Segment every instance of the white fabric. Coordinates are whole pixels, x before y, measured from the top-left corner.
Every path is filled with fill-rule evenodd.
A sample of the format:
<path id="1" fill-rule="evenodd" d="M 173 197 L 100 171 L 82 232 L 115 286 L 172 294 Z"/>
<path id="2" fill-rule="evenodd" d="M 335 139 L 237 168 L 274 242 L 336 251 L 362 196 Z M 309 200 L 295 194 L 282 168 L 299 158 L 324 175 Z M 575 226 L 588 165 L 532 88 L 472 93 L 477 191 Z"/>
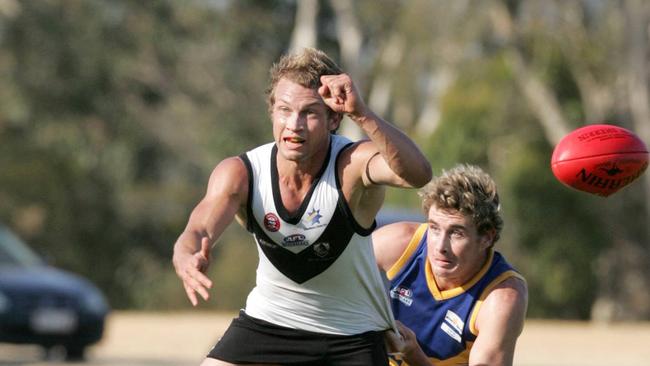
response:
<path id="1" fill-rule="evenodd" d="M 265 242 L 258 243 L 259 262 L 256 285 L 248 297 L 245 310 L 248 315 L 282 326 L 321 333 L 349 335 L 392 328 L 394 323 L 389 304 L 377 266 L 369 236 L 364 237 L 355 233 L 344 251 L 331 266 L 321 273 L 301 284 L 294 282 L 276 269 L 259 247 Z M 339 152 L 349 141 L 341 136 L 332 136 L 332 146 L 329 163 L 315 190 L 300 222 L 296 225 L 291 225 L 280 218 L 275 207 L 271 179 L 271 154 L 273 143 L 262 146 L 246 153 L 253 169 L 254 182 L 252 202 L 253 218 L 274 242 L 295 253 L 305 250 L 320 236 L 337 207 L 338 194 L 335 178 L 336 173 L 335 162 Z M 264 215 L 272 212 L 280 219 L 280 228 L 274 232 L 267 229 L 264 224 Z M 304 240 L 284 242 L 285 238 L 304 234 Z M 314 221 L 315 209 L 322 217 Z"/>

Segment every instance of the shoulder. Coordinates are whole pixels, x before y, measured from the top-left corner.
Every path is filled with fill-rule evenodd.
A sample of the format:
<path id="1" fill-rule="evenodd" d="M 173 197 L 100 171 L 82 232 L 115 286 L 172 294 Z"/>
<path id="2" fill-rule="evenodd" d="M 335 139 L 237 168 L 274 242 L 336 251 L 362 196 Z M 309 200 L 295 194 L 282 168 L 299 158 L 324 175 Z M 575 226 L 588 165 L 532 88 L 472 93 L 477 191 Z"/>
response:
<path id="1" fill-rule="evenodd" d="M 240 157 L 234 156 L 226 158 L 217 164 L 213 170 L 211 175 L 228 176 L 234 178 L 243 173 L 247 174 L 247 170 L 244 161 Z"/>
<path id="2" fill-rule="evenodd" d="M 493 305 L 500 308 L 515 310 L 525 310 L 528 299 L 528 292 L 527 285 L 523 277 L 517 276 L 511 276 L 494 286 L 487 295 L 484 301 L 484 306 L 492 304 Z"/>
<path id="3" fill-rule="evenodd" d="M 210 176 L 208 187 L 208 194 L 224 193 L 231 194 L 239 194 L 248 192 L 248 172 L 246 166 L 240 157 L 228 157 L 220 162 L 213 170 Z"/>
<path id="4" fill-rule="evenodd" d="M 475 324 L 477 337 L 470 353 L 470 364 L 489 364 L 512 365 L 517 340 L 523 330 L 528 298 L 526 283 L 521 277 L 509 277 L 491 290 L 480 308 Z"/>
<path id="5" fill-rule="evenodd" d="M 422 224 L 415 222 L 398 222 L 383 226 L 375 230 L 372 235 L 373 246 L 377 263 L 382 270 L 386 271 L 392 267 L 398 260 L 407 247 L 415 233 Z"/>
<path id="6" fill-rule="evenodd" d="M 493 322 L 485 320 L 490 319 L 501 322 L 494 325 L 508 328 L 518 335 L 522 329 L 528 303 L 528 291 L 526 282 L 522 277 L 516 276 L 512 276 L 501 282 L 492 288 L 485 298 L 479 312 L 476 326 L 480 332 L 484 326 Z"/>
<path id="7" fill-rule="evenodd" d="M 370 140 L 366 139 L 361 140 L 354 142 L 344 137 L 338 136 L 334 137 L 344 145 L 350 145 L 344 150 L 343 150 L 339 156 L 339 159 L 349 159 L 350 162 L 360 161 L 364 161 L 379 151 L 374 144 Z"/>

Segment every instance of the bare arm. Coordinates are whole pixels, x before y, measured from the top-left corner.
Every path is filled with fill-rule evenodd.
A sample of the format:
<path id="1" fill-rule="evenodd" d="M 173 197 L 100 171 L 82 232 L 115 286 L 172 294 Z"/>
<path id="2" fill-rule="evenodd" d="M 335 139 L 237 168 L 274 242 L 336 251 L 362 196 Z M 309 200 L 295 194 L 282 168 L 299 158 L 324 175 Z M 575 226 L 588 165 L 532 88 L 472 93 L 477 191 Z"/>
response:
<path id="1" fill-rule="evenodd" d="M 379 185 L 389 185 L 408 188 L 421 187 L 430 181 L 432 176 L 431 167 L 428 161 L 413 141 L 401 131 L 379 117 L 366 106 L 351 79 L 347 74 L 321 76 L 322 85 L 319 92 L 328 106 L 336 112 L 347 114 L 354 122 L 358 124 L 370 139 L 358 145 L 357 149 L 361 152 L 354 154 L 359 161 L 357 169 L 361 169 L 359 176 L 363 179 L 364 186 Z M 379 155 L 375 156 L 378 151 Z"/>
<path id="2" fill-rule="evenodd" d="M 483 303 L 477 316 L 476 325 L 479 333 L 470 353 L 469 366 L 509 366 L 513 364 L 514 352 L 517 339 L 522 331 L 528 302 L 527 288 L 525 282 L 517 278 L 509 278 L 492 290 Z"/>
<path id="3" fill-rule="evenodd" d="M 248 178 L 245 166 L 239 158 L 234 157 L 223 160 L 213 171 L 208 184 L 206 195 L 192 211 L 186 227 L 177 240 L 174 246 L 173 263 L 177 274 L 182 281 L 187 295 L 192 304 L 196 306 L 198 302 L 197 293 L 206 301 L 209 297 L 208 289 L 213 285 L 205 273 L 210 261 L 210 252 L 212 245 L 232 221 L 239 209 L 245 205 L 248 192 Z"/>
<path id="4" fill-rule="evenodd" d="M 372 240 L 375 257 L 379 268 L 384 271 L 388 271 L 397 261 L 401 256 L 419 225 L 419 223 L 411 222 L 399 222 L 383 226 L 372 233 Z"/>

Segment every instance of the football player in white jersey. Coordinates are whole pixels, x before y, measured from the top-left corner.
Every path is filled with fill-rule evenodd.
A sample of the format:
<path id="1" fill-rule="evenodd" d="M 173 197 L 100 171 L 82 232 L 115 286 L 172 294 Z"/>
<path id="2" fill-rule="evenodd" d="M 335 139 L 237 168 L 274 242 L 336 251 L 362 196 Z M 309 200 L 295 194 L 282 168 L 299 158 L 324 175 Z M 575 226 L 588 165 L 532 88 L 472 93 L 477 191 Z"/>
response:
<path id="1" fill-rule="evenodd" d="M 383 202 L 385 186 L 412 188 L 423 187 L 431 178 L 430 164 L 413 141 L 398 129 L 372 112 L 364 102 L 353 82 L 324 52 L 313 49 L 305 49 L 295 54 L 285 55 L 272 67 L 268 98 L 274 141 L 239 156 L 226 158 L 215 167 L 210 177 L 205 196 L 192 211 L 186 227 L 174 245 L 173 264 L 191 303 L 196 306 L 200 297 L 207 301 L 212 283 L 205 273 L 209 263 L 211 246 L 235 218 L 254 235 L 260 257 L 256 286 L 248 297 L 246 305 L 202 364 L 206 366 L 246 364 L 321 365 L 387 365 L 384 332 L 395 326 L 373 253 L 369 235 L 375 226 L 375 217 Z M 358 125 L 368 138 L 353 142 L 335 134 L 344 114 Z"/>

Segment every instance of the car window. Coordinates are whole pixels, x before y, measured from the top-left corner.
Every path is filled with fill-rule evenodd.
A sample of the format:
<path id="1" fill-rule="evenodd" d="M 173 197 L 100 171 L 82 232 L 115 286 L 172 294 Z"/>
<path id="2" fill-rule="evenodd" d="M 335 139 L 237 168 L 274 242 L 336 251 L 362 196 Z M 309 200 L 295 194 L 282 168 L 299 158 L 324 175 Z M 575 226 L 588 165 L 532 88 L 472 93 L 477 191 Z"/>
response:
<path id="1" fill-rule="evenodd" d="M 0 266 L 30 266 L 42 264 L 42 260 L 24 243 L 14 235 L 7 228 L 0 227 Z"/>

